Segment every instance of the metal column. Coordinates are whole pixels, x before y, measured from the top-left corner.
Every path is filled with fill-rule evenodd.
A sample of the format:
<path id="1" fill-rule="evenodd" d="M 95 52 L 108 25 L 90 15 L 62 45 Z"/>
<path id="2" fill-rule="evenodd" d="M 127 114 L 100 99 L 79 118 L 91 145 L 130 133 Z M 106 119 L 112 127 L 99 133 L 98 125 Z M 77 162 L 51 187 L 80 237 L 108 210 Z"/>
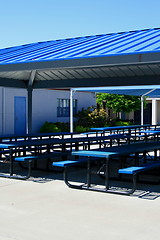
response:
<path id="1" fill-rule="evenodd" d="M 30 78 L 28 84 L 28 89 L 27 87 L 28 95 L 28 115 L 27 128 L 27 132 L 30 133 L 32 132 L 32 98 L 33 86 L 32 88 L 33 84 L 35 78 L 36 72 L 35 70 L 33 71 L 31 71 Z"/>
<path id="2" fill-rule="evenodd" d="M 70 131 L 72 134 L 73 130 L 73 91 L 74 90 L 70 89 Z"/>
<path id="3" fill-rule="evenodd" d="M 29 86 L 27 90 L 28 92 L 28 114 L 27 129 L 27 133 L 31 133 L 32 131 L 32 92 L 33 90 L 31 86 Z"/>

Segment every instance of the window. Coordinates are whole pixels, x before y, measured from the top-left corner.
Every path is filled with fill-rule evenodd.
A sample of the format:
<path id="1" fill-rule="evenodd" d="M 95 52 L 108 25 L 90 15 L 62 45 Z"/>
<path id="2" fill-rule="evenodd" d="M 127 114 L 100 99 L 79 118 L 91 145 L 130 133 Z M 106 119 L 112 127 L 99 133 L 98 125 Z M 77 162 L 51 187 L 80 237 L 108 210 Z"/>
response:
<path id="1" fill-rule="evenodd" d="M 70 100 L 68 99 L 57 99 L 58 102 L 57 107 L 57 117 L 69 117 L 70 115 Z M 76 114 L 77 112 L 77 99 L 73 99 L 73 114 Z"/>

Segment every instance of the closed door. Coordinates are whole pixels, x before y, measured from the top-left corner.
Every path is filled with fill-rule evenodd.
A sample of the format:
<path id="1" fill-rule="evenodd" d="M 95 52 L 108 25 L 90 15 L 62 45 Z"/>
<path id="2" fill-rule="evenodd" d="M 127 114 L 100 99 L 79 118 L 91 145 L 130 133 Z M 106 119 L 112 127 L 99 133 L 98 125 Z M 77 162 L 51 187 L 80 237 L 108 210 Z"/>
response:
<path id="1" fill-rule="evenodd" d="M 16 96 L 14 99 L 14 118 L 15 130 L 15 134 L 18 135 L 26 134 L 26 97 L 22 97 Z"/>

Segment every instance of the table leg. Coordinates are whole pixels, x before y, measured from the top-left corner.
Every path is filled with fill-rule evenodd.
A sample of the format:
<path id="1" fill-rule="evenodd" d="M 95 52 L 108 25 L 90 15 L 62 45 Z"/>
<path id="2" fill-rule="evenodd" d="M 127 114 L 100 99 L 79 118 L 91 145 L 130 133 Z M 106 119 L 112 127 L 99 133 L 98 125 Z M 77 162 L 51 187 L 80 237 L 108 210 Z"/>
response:
<path id="1" fill-rule="evenodd" d="M 10 166 L 9 168 L 10 176 L 14 175 L 13 174 L 13 151 L 14 150 L 10 149 L 10 157 L 9 155 L 10 161 Z"/>
<path id="2" fill-rule="evenodd" d="M 91 162 L 90 157 L 88 157 L 87 166 L 87 188 L 89 188 L 91 184 Z"/>
<path id="3" fill-rule="evenodd" d="M 109 160 L 110 159 L 106 158 L 105 171 L 105 189 L 108 190 L 109 188 Z"/>
<path id="4" fill-rule="evenodd" d="M 135 153 L 135 166 L 139 166 L 139 153 Z"/>
<path id="5" fill-rule="evenodd" d="M 156 162 L 157 158 L 157 149 L 155 149 L 154 152 L 154 159 Z"/>

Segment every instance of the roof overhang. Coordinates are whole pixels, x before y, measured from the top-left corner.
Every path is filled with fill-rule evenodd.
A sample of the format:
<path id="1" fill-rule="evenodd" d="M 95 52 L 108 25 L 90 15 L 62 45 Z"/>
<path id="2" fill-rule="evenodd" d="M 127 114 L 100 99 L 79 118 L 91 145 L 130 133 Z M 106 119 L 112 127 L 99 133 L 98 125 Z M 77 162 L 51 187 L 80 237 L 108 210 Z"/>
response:
<path id="1" fill-rule="evenodd" d="M 133 54 L 122 56 L 114 56 L 91 58 L 87 58 L 79 59 L 36 62 L 24 63 L 12 64 L 0 65 L 0 82 L 1 86 L 16 87 L 26 87 L 28 84 L 32 70 L 36 70 L 33 88 L 64 88 L 96 86 L 114 86 L 137 85 L 156 85 L 160 84 L 160 54 L 155 53 L 149 54 Z M 13 85 L 15 80 L 15 86 Z"/>
<path id="2" fill-rule="evenodd" d="M 85 58 L 63 59 L 59 60 L 41 61 L 37 61 L 35 60 L 28 62 L 15 63 L 3 64 L 0 65 L 0 72 L 17 71 L 25 71 L 40 70 L 47 71 L 45 70 L 64 69 L 68 69 L 92 67 L 92 68 L 99 67 L 120 66 L 136 64 L 160 64 L 160 52 L 145 52 L 147 53 L 129 54 L 119 54 L 107 56 L 102 56 Z"/>
<path id="3" fill-rule="evenodd" d="M 0 49 L 0 82 L 1 86 L 16 87 L 23 87 L 31 86 L 36 89 L 41 88 L 66 88 L 94 86 L 110 86 L 145 85 L 160 85 L 160 29 L 156 28 L 152 29 L 141 30 L 119 33 L 107 34 L 67 39 L 48 41 L 40 43 L 36 43 L 4 49 Z"/>

